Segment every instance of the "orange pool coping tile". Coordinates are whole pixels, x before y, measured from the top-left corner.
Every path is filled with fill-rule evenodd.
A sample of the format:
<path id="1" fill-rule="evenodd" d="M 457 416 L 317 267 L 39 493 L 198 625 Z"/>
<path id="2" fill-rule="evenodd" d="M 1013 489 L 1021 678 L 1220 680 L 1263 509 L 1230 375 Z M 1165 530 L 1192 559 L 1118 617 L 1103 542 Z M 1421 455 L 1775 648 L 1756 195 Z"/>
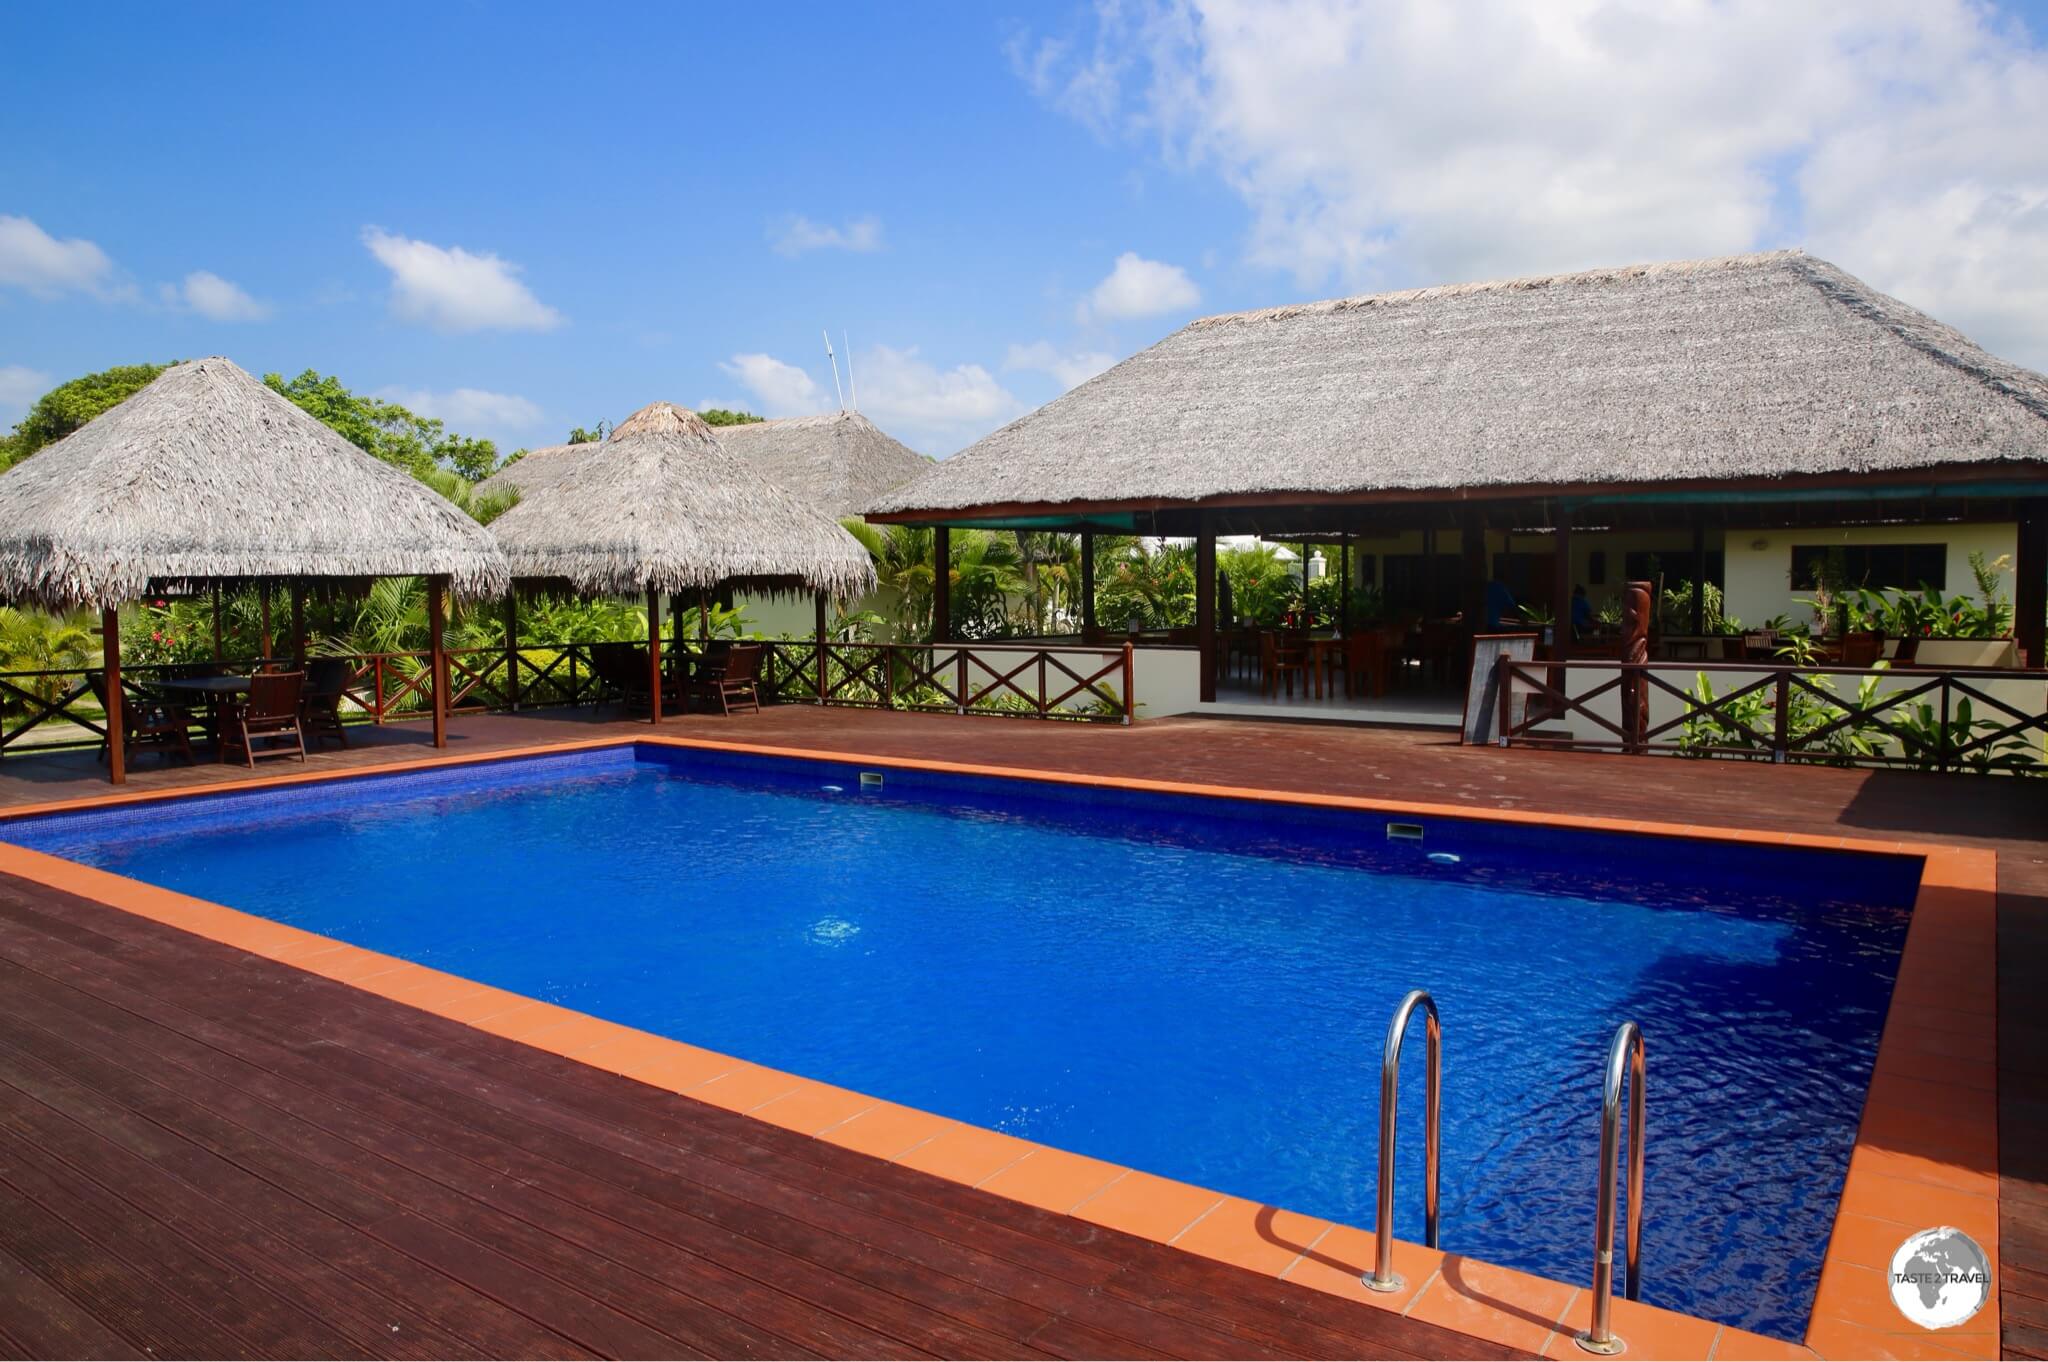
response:
<path id="1" fill-rule="evenodd" d="M 945 1129 L 944 1119 L 929 1113 L 887 1102 L 879 1102 L 842 1123 L 820 1133 L 820 1138 L 842 1147 L 888 1161 L 897 1161 L 917 1147 L 933 1139 Z"/>
<path id="2" fill-rule="evenodd" d="M 1223 1201 L 1222 1194 L 1148 1173 L 1131 1171 L 1102 1187 L 1072 1209 L 1071 1214 L 1092 1223 L 1160 1242 L 1169 1242 Z"/>
<path id="3" fill-rule="evenodd" d="M 979 1184 L 982 1189 L 1050 1211 L 1068 1213 L 1124 1176 L 1128 1171 L 1121 1166 L 1050 1147 L 1037 1147 Z"/>
<path id="4" fill-rule="evenodd" d="M 25 806 L 0 813 L 0 823 L 28 817 L 645 744 L 1073 786 L 1734 843 L 1914 855 L 1924 862 L 1919 889 L 1804 1347 L 1617 1298 L 1612 1318 L 1632 1357 L 1996 1357 L 1998 1345 L 1996 1072 L 1993 1060 L 1996 855 L 1941 844 L 1762 831 L 1092 775 L 671 736 L 651 732 L 347 769 L 270 775 L 189 789 L 118 793 Z M 1388 1295 L 1366 1291 L 1357 1279 L 1373 1262 L 1371 1232 L 1196 1188 L 767 1068 L 23 848 L 0 844 L 0 869 L 466 1024 L 911 1168 L 1326 1292 L 1553 1357 L 1582 1356 L 1571 1337 L 1590 1318 L 1590 1293 L 1576 1286 L 1399 1241 L 1394 1252 L 1404 1288 Z M 1955 1330 L 1918 1331 L 1891 1307 L 1880 1257 L 1887 1233 L 1906 1234 L 1952 1223 L 1974 1236 L 1994 1262 L 1992 1294 L 1978 1315 Z"/>

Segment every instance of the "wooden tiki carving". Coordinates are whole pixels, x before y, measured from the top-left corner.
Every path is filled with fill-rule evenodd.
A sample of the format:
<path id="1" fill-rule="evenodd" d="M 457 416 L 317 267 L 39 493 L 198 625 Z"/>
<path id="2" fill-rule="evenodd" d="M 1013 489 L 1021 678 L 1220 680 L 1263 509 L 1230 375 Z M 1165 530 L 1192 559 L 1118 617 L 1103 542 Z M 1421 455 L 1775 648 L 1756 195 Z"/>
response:
<path id="1" fill-rule="evenodd" d="M 1623 663 L 1640 664 L 1648 661 L 1648 638 L 1653 598 L 1651 584 L 1643 582 L 1629 582 L 1624 589 L 1620 656 Z M 1642 752 L 1647 745 L 1648 711 L 1648 681 L 1641 673 L 1625 673 L 1621 685 L 1621 706 L 1624 749 L 1630 752 Z"/>

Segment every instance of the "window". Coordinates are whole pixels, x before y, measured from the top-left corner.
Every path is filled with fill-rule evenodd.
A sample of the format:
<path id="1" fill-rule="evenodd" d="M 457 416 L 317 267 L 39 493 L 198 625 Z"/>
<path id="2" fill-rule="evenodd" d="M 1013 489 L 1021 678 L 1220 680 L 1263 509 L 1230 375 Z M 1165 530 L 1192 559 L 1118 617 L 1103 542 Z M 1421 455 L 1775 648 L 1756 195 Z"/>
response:
<path id="1" fill-rule="evenodd" d="M 1587 562 L 1586 580 L 1589 585 L 1599 586 L 1606 584 L 1606 551 L 1597 549 L 1589 552 Z"/>
<path id="2" fill-rule="evenodd" d="M 1926 586 L 1946 590 L 1947 545 L 1943 544 L 1895 544 L 1891 545 L 1796 545 L 1792 550 L 1790 575 L 1794 590 L 1813 590 L 1824 575 L 1844 586 L 1882 590 L 1896 588 L 1918 590 Z"/>
<path id="3" fill-rule="evenodd" d="M 1436 554 L 1425 571 L 1425 555 L 1415 554 L 1383 554 L 1384 598 L 1390 611 L 1420 611 L 1431 617 L 1443 617 L 1458 613 L 1460 602 L 1462 563 L 1458 554 Z M 1425 577 L 1430 598 L 1425 600 Z"/>

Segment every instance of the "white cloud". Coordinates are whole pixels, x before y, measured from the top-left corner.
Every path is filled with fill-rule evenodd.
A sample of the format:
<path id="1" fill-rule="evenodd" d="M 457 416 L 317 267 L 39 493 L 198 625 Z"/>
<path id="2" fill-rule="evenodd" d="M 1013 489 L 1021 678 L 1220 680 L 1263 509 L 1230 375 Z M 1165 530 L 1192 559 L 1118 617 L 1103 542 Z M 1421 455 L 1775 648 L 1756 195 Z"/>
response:
<path id="1" fill-rule="evenodd" d="M 22 365 L 0 365 L 0 416 L 13 417 L 22 412 L 54 384 L 49 373 L 32 369 Z"/>
<path id="2" fill-rule="evenodd" d="M 827 394 L 805 370 L 763 353 L 743 353 L 718 366 L 744 387 L 760 405 L 764 414 L 775 417 L 813 413 L 827 407 Z"/>
<path id="3" fill-rule="evenodd" d="M 1021 413 L 1024 405 L 979 364 L 960 364 L 943 371 L 920 358 L 916 347 L 899 350 L 879 344 L 859 356 L 858 389 L 861 409 L 879 424 L 915 446 L 944 447 L 950 440 L 955 448 Z"/>
<path id="4" fill-rule="evenodd" d="M 374 394 L 384 400 L 398 403 L 420 415 L 439 419 L 457 433 L 473 433 L 478 430 L 521 430 L 533 428 L 542 422 L 544 413 L 537 404 L 521 396 L 465 387 L 444 391 L 387 387 Z"/>
<path id="5" fill-rule="evenodd" d="M 770 239 L 774 249 L 783 255 L 794 256 L 816 249 L 840 249 L 861 253 L 879 251 L 882 247 L 882 230 L 880 220 L 870 215 L 853 219 L 840 226 L 819 223 L 798 214 L 770 225 Z"/>
<path id="6" fill-rule="evenodd" d="M 557 310 L 540 302 L 519 278 L 520 267 L 490 253 L 473 253 L 460 247 L 444 247 L 367 227 L 362 232 L 363 244 L 392 274 L 391 310 L 397 317 L 448 333 L 495 329 L 543 331 L 559 326 L 563 319 Z"/>
<path id="7" fill-rule="evenodd" d="M 1070 389 L 1111 367 L 1116 361 L 1112 354 L 1096 351 L 1062 352 L 1048 341 L 1041 340 L 1028 345 L 1011 344 L 1007 351 L 1003 367 L 1007 371 L 1030 371 L 1043 373 L 1052 377 L 1065 389 Z"/>
<path id="8" fill-rule="evenodd" d="M 903 349 L 878 345 L 859 353 L 845 378 L 849 406 L 857 392 L 860 409 L 874 421 L 917 449 L 949 451 L 1022 412 L 1023 404 L 980 365 L 962 364 L 942 370 L 921 358 L 915 346 Z M 760 413 L 774 418 L 836 409 L 838 398 L 803 369 L 766 354 L 738 354 L 719 367 L 747 390 Z"/>
<path id="9" fill-rule="evenodd" d="M 212 320 L 225 322 L 258 321 L 268 318 L 273 310 L 269 304 L 256 299 L 232 282 L 204 270 L 191 272 L 180 285 L 165 284 L 159 293 L 167 305 L 186 308 Z"/>
<path id="10" fill-rule="evenodd" d="M 1973 0 L 1729 0 L 1725 3 L 1571 0 L 1519 7 L 1423 0 L 1162 0 L 1098 8 L 1091 42 L 1057 39 L 1011 45 L 1020 78 L 1049 103 L 1109 137 L 1144 139 L 1172 166 L 1213 171 L 1249 208 L 1248 261 L 1290 274 L 1301 290 L 1395 287 L 1802 244 L 2023 362 L 2048 368 L 2048 136 L 2048 55 L 2011 20 Z"/>
<path id="11" fill-rule="evenodd" d="M 113 282 L 116 267 L 99 245 L 81 238 L 56 239 L 27 217 L 0 215 L 0 284 L 21 287 L 37 297 L 50 298 L 68 292 L 81 292 L 100 297 L 115 297 L 123 292 Z"/>
<path id="12" fill-rule="evenodd" d="M 1119 255 L 1112 270 L 1077 308 L 1077 318 L 1084 323 L 1091 320 L 1126 321 L 1191 308 L 1200 302 L 1201 292 L 1181 267 L 1144 258 L 1132 251 Z"/>

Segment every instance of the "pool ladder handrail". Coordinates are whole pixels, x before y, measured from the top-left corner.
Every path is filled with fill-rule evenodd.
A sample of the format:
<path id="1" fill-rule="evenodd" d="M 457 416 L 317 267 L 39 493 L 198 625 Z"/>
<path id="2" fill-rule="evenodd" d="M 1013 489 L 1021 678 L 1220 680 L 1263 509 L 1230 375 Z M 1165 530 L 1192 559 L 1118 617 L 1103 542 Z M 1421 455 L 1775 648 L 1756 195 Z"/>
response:
<path id="1" fill-rule="evenodd" d="M 1633 1020 L 1620 1024 L 1610 1045 L 1605 1075 L 1600 1136 L 1600 1174 L 1598 1188 L 1591 1328 L 1574 1336 L 1579 1348 L 1605 1357 L 1621 1353 L 1626 1343 L 1613 1333 L 1611 1320 L 1614 1224 L 1616 1211 L 1616 1159 L 1622 1090 L 1626 1079 L 1629 1092 L 1628 1169 L 1625 1294 L 1630 1302 L 1640 1299 L 1642 1202 L 1644 1174 L 1645 1054 L 1641 1030 Z"/>
<path id="2" fill-rule="evenodd" d="M 1437 1008 L 1429 992 L 1415 988 L 1404 997 L 1393 1015 L 1385 1042 L 1381 1075 L 1375 1266 L 1361 1281 L 1366 1288 L 1383 1294 L 1400 1290 L 1405 1282 L 1393 1269 L 1393 1215 L 1398 1086 L 1402 1045 L 1413 1014 L 1419 1006 L 1426 1014 L 1425 1180 L 1426 1244 L 1434 1250 L 1439 1244 L 1440 1139 L 1441 1133 L 1441 1027 Z"/>

